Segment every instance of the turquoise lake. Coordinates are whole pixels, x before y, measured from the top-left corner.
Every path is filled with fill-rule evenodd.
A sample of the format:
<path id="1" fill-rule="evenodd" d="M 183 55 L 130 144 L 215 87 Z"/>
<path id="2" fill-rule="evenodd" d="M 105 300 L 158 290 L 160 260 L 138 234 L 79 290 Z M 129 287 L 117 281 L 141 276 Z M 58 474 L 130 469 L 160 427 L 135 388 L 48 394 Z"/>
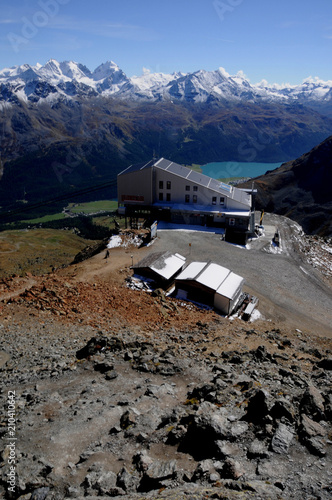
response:
<path id="1" fill-rule="evenodd" d="M 230 162 L 215 162 L 207 164 L 201 167 L 203 174 L 216 179 L 235 177 L 256 177 L 265 174 L 269 170 L 273 170 L 281 166 L 282 162 L 276 163 L 266 163 L 244 162 Z"/>

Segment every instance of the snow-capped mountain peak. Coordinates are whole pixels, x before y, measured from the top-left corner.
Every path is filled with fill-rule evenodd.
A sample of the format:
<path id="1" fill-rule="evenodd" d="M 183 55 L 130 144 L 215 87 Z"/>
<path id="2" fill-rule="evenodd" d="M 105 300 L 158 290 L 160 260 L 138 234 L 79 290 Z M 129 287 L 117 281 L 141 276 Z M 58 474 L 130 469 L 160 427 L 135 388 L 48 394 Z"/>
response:
<path id="1" fill-rule="evenodd" d="M 118 72 L 121 71 L 118 65 L 112 61 L 108 61 L 100 65 L 93 71 L 92 76 L 93 80 L 98 81 L 105 80 L 103 79 L 108 78 Z"/>
<path id="2" fill-rule="evenodd" d="M 116 63 L 110 60 L 100 65 L 92 72 L 85 66 L 73 61 L 59 62 L 51 58 L 44 66 L 38 64 L 34 66 L 26 64 L 10 68 L 5 68 L 0 71 L 0 83 L 4 86 L 8 85 L 8 91 L 0 91 L 0 100 L 9 102 L 16 92 L 16 98 L 35 103 L 45 99 L 52 103 L 58 98 L 72 100 L 77 94 L 82 98 L 88 98 L 92 95 L 111 95 L 125 100 L 165 101 L 174 100 L 194 103 L 225 102 L 294 102 L 307 105 L 321 103 L 332 103 L 332 81 L 323 81 L 318 78 L 309 77 L 298 85 L 280 84 L 269 84 L 265 79 L 255 85 L 250 82 L 241 70 L 235 75 L 230 75 L 222 66 L 214 71 L 197 70 L 191 73 L 180 73 L 166 74 L 143 69 L 142 75 L 129 78 Z"/>
<path id="3" fill-rule="evenodd" d="M 3 80 L 11 80 L 20 78 L 21 76 L 30 72 L 33 72 L 38 71 L 37 67 L 30 66 L 29 64 L 23 64 L 23 65 L 11 67 L 12 68 L 4 68 L 4 69 L 0 71 L 0 79 Z"/>
<path id="4" fill-rule="evenodd" d="M 71 61 L 67 61 L 59 63 L 57 60 L 51 59 L 43 66 L 38 69 L 38 74 L 47 80 L 55 84 L 59 82 L 74 80 L 79 81 L 85 80 L 87 78 L 91 77 L 91 72 L 84 66 L 78 63 Z"/>
<path id="5" fill-rule="evenodd" d="M 61 80 L 63 77 L 59 62 L 53 59 L 50 59 L 45 65 L 40 68 L 39 67 L 38 73 L 46 79 L 49 80 L 49 79 L 56 80 Z"/>

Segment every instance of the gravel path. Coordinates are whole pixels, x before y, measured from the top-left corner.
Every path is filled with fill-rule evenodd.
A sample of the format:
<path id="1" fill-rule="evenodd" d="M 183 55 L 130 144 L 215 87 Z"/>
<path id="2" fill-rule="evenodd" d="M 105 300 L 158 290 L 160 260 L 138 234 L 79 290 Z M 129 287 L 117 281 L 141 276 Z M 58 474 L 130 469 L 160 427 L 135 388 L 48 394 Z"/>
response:
<path id="1" fill-rule="evenodd" d="M 288 218 L 268 214 L 264 220 L 265 235 L 258 239 L 253 241 L 245 248 L 222 241 L 222 234 L 210 232 L 193 232 L 177 230 L 158 230 L 158 239 L 154 245 L 155 251 L 168 250 L 183 254 L 190 261 L 194 260 L 203 261 L 211 260 L 228 268 L 245 278 L 246 282 L 244 289 L 256 295 L 260 300 L 259 309 L 265 318 L 282 323 L 286 326 L 312 332 L 316 334 L 332 336 L 332 289 L 324 283 L 312 266 L 306 263 L 294 246 L 293 235 L 298 230 L 298 226 Z M 272 253 L 278 250 L 270 245 L 276 226 L 279 228 L 281 242 L 279 253 Z"/>

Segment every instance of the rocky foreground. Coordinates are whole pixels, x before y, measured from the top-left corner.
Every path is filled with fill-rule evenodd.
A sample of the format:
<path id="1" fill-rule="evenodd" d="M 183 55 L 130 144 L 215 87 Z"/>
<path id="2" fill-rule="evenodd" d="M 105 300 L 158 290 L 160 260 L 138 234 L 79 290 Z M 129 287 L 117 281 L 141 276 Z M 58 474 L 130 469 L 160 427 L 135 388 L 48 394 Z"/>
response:
<path id="1" fill-rule="evenodd" d="M 2 308 L 0 331 L 1 408 L 1 463 L 0 496 L 6 499 L 51 500 L 67 498 L 186 499 L 331 499 L 332 428 L 331 339 L 297 331 L 283 331 L 270 322 L 245 323 L 238 320 L 231 322 L 215 315 L 211 316 L 191 311 L 196 323 L 188 328 L 185 323 L 167 328 L 119 325 L 98 330 L 92 324 L 64 323 L 49 311 L 31 313 L 33 294 L 28 305 L 8 303 Z M 15 405 L 15 429 L 10 432 L 9 403 Z M 14 458 L 14 468 L 10 477 L 10 461 Z"/>

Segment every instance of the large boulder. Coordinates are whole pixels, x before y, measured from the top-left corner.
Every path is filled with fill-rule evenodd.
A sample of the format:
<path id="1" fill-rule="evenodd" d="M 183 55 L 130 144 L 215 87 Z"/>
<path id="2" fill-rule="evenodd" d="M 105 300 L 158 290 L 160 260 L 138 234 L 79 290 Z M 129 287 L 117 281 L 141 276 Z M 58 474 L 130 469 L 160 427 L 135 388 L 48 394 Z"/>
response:
<path id="1" fill-rule="evenodd" d="M 311 384 L 306 390 L 301 400 L 300 405 L 300 412 L 308 416 L 312 419 L 318 422 L 322 420 L 325 420 L 325 416 L 324 399 L 322 395 L 318 389 Z"/>

